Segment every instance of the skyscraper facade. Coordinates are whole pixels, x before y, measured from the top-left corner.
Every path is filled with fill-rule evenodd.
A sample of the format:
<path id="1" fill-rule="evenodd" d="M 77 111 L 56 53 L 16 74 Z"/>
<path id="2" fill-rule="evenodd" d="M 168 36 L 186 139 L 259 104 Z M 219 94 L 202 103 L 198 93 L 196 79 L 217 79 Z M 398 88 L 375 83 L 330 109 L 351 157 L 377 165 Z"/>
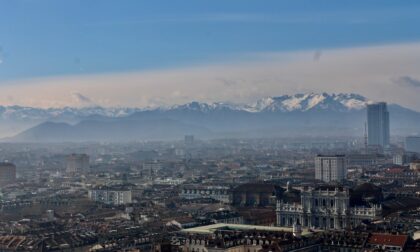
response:
<path id="1" fill-rule="evenodd" d="M 315 178 L 323 181 L 327 183 L 335 181 L 339 182 L 344 180 L 347 175 L 346 161 L 344 155 L 326 156 L 322 155 L 318 155 L 315 159 Z"/>
<path id="2" fill-rule="evenodd" d="M 367 112 L 368 134 L 368 144 L 372 146 L 376 146 L 385 147 L 389 145 L 390 141 L 390 130 L 389 113 L 387 109 L 387 105 L 384 101 L 379 103 L 371 104 L 367 106 Z"/>

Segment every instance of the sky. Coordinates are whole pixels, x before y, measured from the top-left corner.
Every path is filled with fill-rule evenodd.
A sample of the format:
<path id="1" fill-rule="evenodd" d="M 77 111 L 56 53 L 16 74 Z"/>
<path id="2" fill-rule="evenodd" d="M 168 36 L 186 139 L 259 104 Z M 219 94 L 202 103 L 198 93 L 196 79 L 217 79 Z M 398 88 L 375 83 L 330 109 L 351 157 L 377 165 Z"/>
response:
<path id="1" fill-rule="evenodd" d="M 262 97 L 305 92 L 348 92 L 360 94 L 374 100 L 395 103 L 420 111 L 420 32 L 420 1 L 362 0 L 358 1 L 270 0 L 174 0 L 168 1 L 112 0 L 0 0 L 0 104 L 43 107 L 82 106 L 92 105 L 141 107 L 177 104 L 193 101 L 250 102 Z"/>

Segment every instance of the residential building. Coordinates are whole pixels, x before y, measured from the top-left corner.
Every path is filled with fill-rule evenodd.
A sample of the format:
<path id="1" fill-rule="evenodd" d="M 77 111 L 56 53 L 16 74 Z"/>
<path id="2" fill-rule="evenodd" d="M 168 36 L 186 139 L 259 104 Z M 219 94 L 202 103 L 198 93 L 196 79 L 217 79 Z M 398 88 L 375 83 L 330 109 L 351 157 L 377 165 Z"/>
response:
<path id="1" fill-rule="evenodd" d="M 326 156 L 322 155 L 318 155 L 315 159 L 315 178 L 323 181 L 329 183 L 335 181 L 339 182 L 345 180 L 347 175 L 346 159 L 344 155 Z"/>
<path id="2" fill-rule="evenodd" d="M 102 186 L 104 187 L 100 187 L 94 188 L 89 190 L 88 195 L 88 196 L 91 200 L 101 202 L 107 204 L 113 205 L 117 205 L 128 204 L 132 202 L 132 193 L 130 189 L 122 186 L 116 186 L 110 187 Z"/>

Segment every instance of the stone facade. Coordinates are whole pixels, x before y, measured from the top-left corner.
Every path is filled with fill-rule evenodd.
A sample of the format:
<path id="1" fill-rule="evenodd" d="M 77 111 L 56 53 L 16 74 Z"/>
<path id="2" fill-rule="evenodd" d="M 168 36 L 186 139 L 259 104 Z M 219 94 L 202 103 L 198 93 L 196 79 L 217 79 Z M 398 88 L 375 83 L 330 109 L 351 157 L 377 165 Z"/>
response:
<path id="1" fill-rule="evenodd" d="M 307 189 L 301 192 L 301 204 L 285 202 L 281 198 L 277 202 L 277 225 L 292 227 L 294 223 L 299 223 L 304 227 L 320 229 L 336 229 L 340 230 L 346 228 L 358 226 L 364 220 L 368 220 L 372 221 L 381 217 L 382 209 L 381 205 L 363 206 L 350 206 L 350 193 L 348 189 L 336 187 L 322 187 L 315 189 Z"/>
<path id="2" fill-rule="evenodd" d="M 186 199 L 190 199 L 209 198 L 220 201 L 220 202 L 228 204 L 231 203 L 231 196 L 230 187 L 225 186 L 209 185 L 185 185 L 181 190 L 180 197 Z"/>

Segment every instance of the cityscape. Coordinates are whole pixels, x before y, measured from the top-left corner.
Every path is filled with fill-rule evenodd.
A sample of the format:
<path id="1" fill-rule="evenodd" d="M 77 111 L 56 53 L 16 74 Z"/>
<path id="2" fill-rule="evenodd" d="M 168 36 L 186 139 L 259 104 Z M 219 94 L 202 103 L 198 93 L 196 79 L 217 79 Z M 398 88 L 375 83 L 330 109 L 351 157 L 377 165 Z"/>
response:
<path id="1" fill-rule="evenodd" d="M 420 4 L 414 1 L 355 2 L 313 1 L 267 1 L 266 6 L 260 1 L 205 1 L 198 3 L 190 0 L 146 3 L 139 1 L 0 1 L 0 251 L 161 252 L 345 252 L 420 251 L 420 74 L 420 32 L 417 28 Z M 401 31 L 391 34 L 387 28 L 391 26 Z"/>

